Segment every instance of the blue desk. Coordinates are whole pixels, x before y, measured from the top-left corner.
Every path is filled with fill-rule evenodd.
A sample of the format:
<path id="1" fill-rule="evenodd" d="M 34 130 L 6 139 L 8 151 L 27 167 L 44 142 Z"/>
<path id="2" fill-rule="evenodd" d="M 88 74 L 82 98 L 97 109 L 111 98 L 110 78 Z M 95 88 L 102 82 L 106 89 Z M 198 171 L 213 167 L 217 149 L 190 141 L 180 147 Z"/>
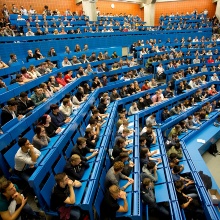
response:
<path id="1" fill-rule="evenodd" d="M 158 185 L 155 186 L 155 193 L 156 201 L 157 203 L 169 201 L 169 198 L 168 191 L 166 183 Z"/>

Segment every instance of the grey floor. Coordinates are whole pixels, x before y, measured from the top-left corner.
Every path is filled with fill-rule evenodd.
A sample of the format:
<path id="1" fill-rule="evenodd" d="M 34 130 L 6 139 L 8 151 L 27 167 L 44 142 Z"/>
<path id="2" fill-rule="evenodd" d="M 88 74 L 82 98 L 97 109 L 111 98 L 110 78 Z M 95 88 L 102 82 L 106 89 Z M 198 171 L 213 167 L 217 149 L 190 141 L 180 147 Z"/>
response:
<path id="1" fill-rule="evenodd" d="M 218 186 L 220 189 L 220 174 L 219 176 L 220 172 L 220 155 L 218 155 L 215 157 L 208 152 L 207 152 L 202 155 L 202 156 L 206 164 L 210 171 Z M 219 152 L 220 152 L 220 139 L 217 143 L 217 147 Z"/>

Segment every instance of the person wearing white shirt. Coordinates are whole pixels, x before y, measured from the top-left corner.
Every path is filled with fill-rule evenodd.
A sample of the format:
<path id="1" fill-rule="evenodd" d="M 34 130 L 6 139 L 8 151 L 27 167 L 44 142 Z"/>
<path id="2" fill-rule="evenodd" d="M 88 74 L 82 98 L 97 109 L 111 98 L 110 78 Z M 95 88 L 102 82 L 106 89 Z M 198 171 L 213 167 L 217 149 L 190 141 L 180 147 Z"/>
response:
<path id="1" fill-rule="evenodd" d="M 138 113 L 139 111 L 138 106 L 137 108 L 137 103 L 135 102 L 133 102 L 129 109 L 128 114 L 128 115 L 132 115 Z"/>
<path id="2" fill-rule="evenodd" d="M 162 65 L 162 64 L 161 62 L 157 68 L 157 78 L 159 79 L 163 79 L 165 74 L 164 73 L 164 69 Z"/>
<path id="3" fill-rule="evenodd" d="M 206 55 L 210 55 L 208 56 L 213 55 L 212 51 L 210 49 L 206 54 Z"/>
<path id="4" fill-rule="evenodd" d="M 27 9 L 26 9 L 22 6 L 21 5 L 20 10 L 21 15 L 25 15 L 28 16 L 28 14 Z"/>
<path id="5" fill-rule="evenodd" d="M 71 62 L 69 61 L 67 57 L 64 57 L 64 60 L 62 62 L 62 67 L 71 66 L 72 66 Z"/>
<path id="6" fill-rule="evenodd" d="M 20 16 L 22 15 L 18 15 L 17 20 L 17 21 L 26 20 Z"/>
<path id="7" fill-rule="evenodd" d="M 189 83 L 188 85 L 193 89 L 194 88 L 198 87 L 195 82 L 195 80 L 196 79 L 192 78 Z"/>
<path id="8" fill-rule="evenodd" d="M 14 170 L 16 174 L 26 181 L 28 181 L 29 177 L 32 175 L 36 168 L 35 167 L 37 160 L 41 154 L 41 152 L 32 145 L 27 138 L 21 137 L 18 141 L 19 148 L 20 147 L 15 155 L 15 170 Z"/>
<path id="9" fill-rule="evenodd" d="M 28 29 L 28 33 L 27 31 L 26 36 L 35 36 L 35 34 L 30 30 L 32 29 Z"/>
<path id="10" fill-rule="evenodd" d="M 72 105 L 71 107 L 70 99 L 64 98 L 62 103 L 60 107 L 59 108 L 60 111 L 67 117 L 68 117 L 72 114 L 73 110 Z"/>
<path id="11" fill-rule="evenodd" d="M 153 114 L 149 116 L 146 120 L 146 125 L 147 125 L 151 124 L 152 126 L 157 125 L 156 119 L 156 115 L 154 112 Z"/>
<path id="12" fill-rule="evenodd" d="M 201 63 L 200 62 L 200 60 L 197 55 L 195 59 L 193 59 L 193 64 Z"/>
<path id="13" fill-rule="evenodd" d="M 211 76 L 210 81 L 219 81 L 219 79 L 216 73 L 214 73 L 212 77 Z"/>
<path id="14" fill-rule="evenodd" d="M 197 35 L 193 40 L 193 42 L 199 42 Z"/>

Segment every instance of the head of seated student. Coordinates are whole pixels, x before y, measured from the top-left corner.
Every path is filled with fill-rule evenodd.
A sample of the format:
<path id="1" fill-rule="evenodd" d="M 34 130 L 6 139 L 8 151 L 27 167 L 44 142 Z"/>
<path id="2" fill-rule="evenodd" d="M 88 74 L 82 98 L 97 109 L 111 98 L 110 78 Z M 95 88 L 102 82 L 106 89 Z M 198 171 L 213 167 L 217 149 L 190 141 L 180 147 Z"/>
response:
<path id="1" fill-rule="evenodd" d="M 174 169 L 172 170 L 174 174 L 179 174 L 182 170 L 180 165 L 176 165 L 172 168 Z"/>
<path id="2" fill-rule="evenodd" d="M 31 143 L 30 142 L 27 138 L 23 137 L 21 138 L 19 138 L 18 143 L 18 145 L 24 153 L 27 153 L 29 151 Z"/>
<path id="3" fill-rule="evenodd" d="M 6 179 L 7 178 L 2 177 L 4 178 L 1 178 L 0 183 L 0 193 L 5 196 L 7 200 L 10 200 L 12 197 L 17 191 L 14 185 L 11 181 Z"/>
<path id="4" fill-rule="evenodd" d="M 128 128 L 129 123 L 127 119 L 124 119 L 123 122 L 123 126 L 125 128 L 123 129 Z"/>
<path id="5" fill-rule="evenodd" d="M 54 115 L 57 115 L 59 112 L 59 106 L 56 104 L 52 104 L 51 106 L 50 104 L 50 109 Z"/>
<path id="6" fill-rule="evenodd" d="M 37 125 L 35 131 L 37 138 L 41 139 L 41 137 L 45 137 L 46 135 L 45 128 L 43 126 L 39 125 Z"/>
<path id="7" fill-rule="evenodd" d="M 127 152 L 121 152 L 119 155 L 119 160 L 124 163 L 124 162 L 128 161 L 129 157 L 129 156 Z"/>
<path id="8" fill-rule="evenodd" d="M 7 106 L 8 110 L 12 112 L 16 112 L 17 110 L 18 102 L 12 99 L 11 98 L 8 102 L 7 100 Z"/>
<path id="9" fill-rule="evenodd" d="M 152 182 L 150 178 L 145 178 L 142 180 L 142 185 L 140 186 L 144 189 L 153 188 L 154 187 L 154 183 Z"/>
<path id="10" fill-rule="evenodd" d="M 77 147 L 81 149 L 86 147 L 86 141 L 87 139 L 83 137 L 79 137 L 77 140 L 76 145 L 77 143 Z"/>
<path id="11" fill-rule="evenodd" d="M 144 148 L 142 147 L 140 151 L 140 159 L 146 159 L 148 157 L 149 149 L 145 147 Z"/>
<path id="12" fill-rule="evenodd" d="M 139 142 L 139 144 L 141 148 L 142 150 L 142 148 L 146 148 L 146 141 L 145 137 L 140 137 Z"/>
<path id="13" fill-rule="evenodd" d="M 70 157 L 69 162 L 70 162 L 72 166 L 77 166 L 81 163 L 81 159 L 79 155 L 78 154 L 74 154 Z"/>
<path id="14" fill-rule="evenodd" d="M 120 191 L 121 191 L 119 187 L 115 185 L 113 185 L 109 187 L 109 191 L 111 196 L 114 200 L 116 200 L 120 198 Z"/>
<path id="15" fill-rule="evenodd" d="M 68 98 L 64 98 L 62 102 L 63 106 L 66 107 L 66 108 L 71 106 L 70 99 Z"/>
<path id="16" fill-rule="evenodd" d="M 130 133 L 129 129 L 125 128 L 122 133 L 122 137 L 126 138 Z"/>
<path id="17" fill-rule="evenodd" d="M 181 192 L 184 188 L 184 181 L 182 180 L 179 180 L 175 181 L 175 187 L 177 191 Z"/>
<path id="18" fill-rule="evenodd" d="M 15 79 L 17 83 L 23 83 L 24 82 L 22 74 L 16 74 L 16 78 Z"/>
<path id="19" fill-rule="evenodd" d="M 89 121 L 89 124 L 91 128 L 95 128 L 97 125 L 98 121 L 95 119 L 91 118 Z M 94 109 L 94 111 L 95 111 L 95 110 Z"/>
<path id="20" fill-rule="evenodd" d="M 119 173 L 122 172 L 122 171 L 124 167 L 124 163 L 120 161 L 118 161 L 113 164 L 113 168 L 115 173 Z"/>
<path id="21" fill-rule="evenodd" d="M 155 169 L 156 165 L 156 163 L 152 161 L 149 161 L 146 166 L 149 171 L 151 171 Z"/>
<path id="22" fill-rule="evenodd" d="M 52 123 L 51 122 L 51 116 L 49 114 L 45 114 L 41 117 L 40 122 L 40 124 L 45 125 Z"/>
<path id="23" fill-rule="evenodd" d="M 92 129 L 91 128 L 87 128 L 85 132 L 85 138 L 88 138 L 93 139 L 94 135 L 94 133 Z"/>
<path id="24" fill-rule="evenodd" d="M 119 148 L 124 148 L 126 145 L 126 143 L 124 139 L 122 138 L 118 138 L 115 144 L 115 146 L 117 146 Z"/>

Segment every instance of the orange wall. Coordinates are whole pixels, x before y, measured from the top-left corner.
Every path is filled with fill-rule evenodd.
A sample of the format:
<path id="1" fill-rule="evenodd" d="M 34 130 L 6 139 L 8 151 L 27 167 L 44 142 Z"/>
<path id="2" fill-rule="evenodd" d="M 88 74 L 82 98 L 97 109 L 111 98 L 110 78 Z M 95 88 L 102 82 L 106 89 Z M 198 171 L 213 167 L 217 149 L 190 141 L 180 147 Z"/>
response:
<path id="1" fill-rule="evenodd" d="M 184 1 L 176 2 L 171 2 L 155 3 L 155 25 L 158 25 L 159 23 L 159 18 L 162 13 L 167 14 L 165 13 L 171 14 L 172 12 L 175 13 L 175 12 L 184 13 L 188 12 L 191 13 L 196 8 L 199 13 L 202 11 L 206 8 L 209 12 L 209 16 L 211 16 L 211 17 L 215 14 L 216 4 L 215 2 L 213 5 L 212 0 L 182 0 Z"/>
<path id="2" fill-rule="evenodd" d="M 140 9 L 140 5 L 139 4 L 127 3 L 111 1 L 102 1 L 98 0 L 97 4 L 96 2 L 98 8 L 99 8 L 101 14 L 106 13 L 112 13 L 113 15 L 116 14 L 124 13 L 128 14 L 137 15 L 143 20 L 144 20 L 144 9 Z M 114 9 L 111 8 L 111 4 L 113 4 L 115 5 Z"/>
<path id="3" fill-rule="evenodd" d="M 25 7 L 28 11 L 31 4 L 35 10 L 41 15 L 44 9 L 44 5 L 48 5 L 50 10 L 58 9 L 62 15 L 64 12 L 68 7 L 71 11 L 78 11 L 78 13 L 81 13 L 82 11 L 82 5 L 78 6 L 75 4 L 75 0 L 63 0 L 59 1 L 55 0 L 46 0 L 48 1 L 42 0 L 16 0 L 18 1 L 12 0 L 4 0 L 6 1 L 0 0 L 0 2 L 2 2 L 6 3 L 8 8 L 10 11 L 11 13 L 12 4 L 15 3 L 17 8 L 21 9 L 20 8 L 21 5 Z M 0 8 L 2 8 L 2 4 L 0 4 Z"/>

